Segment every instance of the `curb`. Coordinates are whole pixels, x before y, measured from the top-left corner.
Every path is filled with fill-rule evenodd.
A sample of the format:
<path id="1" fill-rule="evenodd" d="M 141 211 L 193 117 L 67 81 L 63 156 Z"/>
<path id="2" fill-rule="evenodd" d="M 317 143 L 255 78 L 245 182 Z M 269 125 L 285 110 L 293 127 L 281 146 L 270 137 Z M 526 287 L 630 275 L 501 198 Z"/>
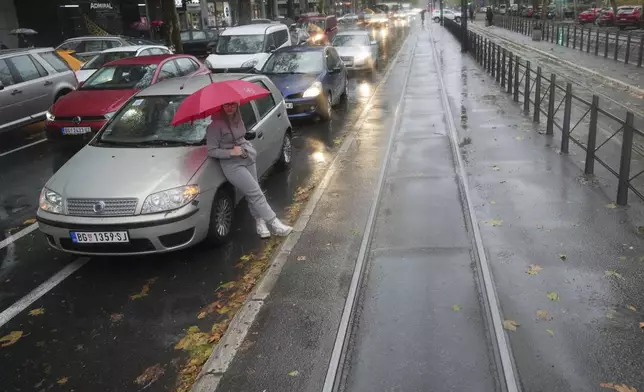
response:
<path id="1" fill-rule="evenodd" d="M 599 72 L 583 67 L 579 65 L 563 59 L 544 51 L 528 45 L 514 41 L 512 39 L 501 36 L 492 32 L 485 31 L 478 26 L 471 29 L 484 34 L 492 35 L 502 40 L 511 42 L 511 43 L 524 49 L 536 52 L 544 56 L 575 69 L 591 74 L 596 77 L 606 80 L 612 84 L 615 84 L 624 87 L 625 91 L 632 91 L 644 97 L 644 90 L 608 76 L 604 75 Z"/>
<path id="2" fill-rule="evenodd" d="M 244 340 L 257 315 L 278 279 L 282 269 L 308 223 L 317 205 L 338 167 L 340 160 L 355 140 L 358 130 L 364 124 L 379 90 L 385 84 L 398 61 L 411 35 L 410 31 L 386 71 L 380 83 L 375 90 L 327 169 L 322 179 L 316 188 L 293 226 L 293 231 L 279 247 L 266 273 L 257 284 L 242 307 L 232 319 L 224 335 L 214 348 L 212 353 L 204 365 L 190 391 L 191 392 L 214 392 L 234 358 L 238 349 Z"/>

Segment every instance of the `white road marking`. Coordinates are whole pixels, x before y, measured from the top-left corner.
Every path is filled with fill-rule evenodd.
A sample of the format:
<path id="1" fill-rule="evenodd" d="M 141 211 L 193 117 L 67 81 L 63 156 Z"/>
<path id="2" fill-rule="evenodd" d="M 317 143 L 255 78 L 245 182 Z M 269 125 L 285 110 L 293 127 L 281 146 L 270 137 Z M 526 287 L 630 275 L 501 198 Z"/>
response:
<path id="1" fill-rule="evenodd" d="M 0 250 L 11 244 L 15 242 L 19 239 L 29 234 L 38 228 L 38 223 L 34 223 L 16 233 L 1 241 L 0 242 Z"/>
<path id="2" fill-rule="evenodd" d="M 22 150 L 41 143 L 47 141 L 47 139 L 42 139 L 37 141 L 14 149 L 6 152 L 0 153 L 0 157 L 5 156 L 18 151 Z"/>
<path id="3" fill-rule="evenodd" d="M 84 265 L 90 260 L 88 257 L 81 257 L 66 266 L 57 273 L 28 294 L 16 302 L 0 314 L 0 327 L 1 327 L 44 295 L 51 290 Z"/>

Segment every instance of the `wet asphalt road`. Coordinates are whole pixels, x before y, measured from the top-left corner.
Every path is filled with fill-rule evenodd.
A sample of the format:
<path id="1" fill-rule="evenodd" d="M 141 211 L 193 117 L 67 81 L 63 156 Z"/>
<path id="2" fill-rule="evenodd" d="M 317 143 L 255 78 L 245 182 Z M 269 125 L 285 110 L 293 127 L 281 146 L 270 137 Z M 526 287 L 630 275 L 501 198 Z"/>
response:
<path id="1" fill-rule="evenodd" d="M 200 309 L 213 301 L 215 290 L 220 284 L 239 278 L 240 272 L 236 266 L 241 256 L 260 248 L 262 244 L 255 234 L 246 206 L 243 202 L 237 209 L 238 218 L 233 241 L 222 248 L 211 250 L 200 247 L 155 257 L 92 258 L 80 269 L 6 324 L 0 327 L 0 338 L 14 331 L 23 331 L 23 336 L 16 344 L 0 349 L 0 376 L 3 391 L 27 391 L 54 388 L 82 391 L 139 391 L 142 386 L 134 382 L 146 368 L 159 363 L 164 373 L 148 390 L 159 391 L 174 390 L 178 371 L 187 354 L 173 348 L 186 329 L 196 324 L 205 330 L 224 316 L 199 320 L 196 316 Z M 336 108 L 331 123 L 294 122 L 294 152 L 292 168 L 286 173 L 271 173 L 262 184 L 275 211 L 283 211 L 292 203 L 294 194 L 298 189 L 316 181 L 334 156 L 340 143 L 355 121 L 380 80 L 383 71 L 407 34 L 407 27 L 392 27 L 380 41 L 379 73 L 373 78 L 362 75 L 352 75 L 347 105 Z M 8 154 L 12 150 L 39 141 L 43 136 L 38 125 L 0 135 L 0 241 L 30 224 L 36 213 L 38 192 L 58 165 L 67 158 L 68 153 L 56 150 L 46 141 Z M 70 263 L 78 262 L 78 257 L 50 250 L 38 230 L 0 249 L 0 310 L 4 310 Z M 146 291 L 146 283 L 149 292 L 136 300 L 130 296 Z M 29 315 L 32 309 L 42 309 L 43 314 Z"/>

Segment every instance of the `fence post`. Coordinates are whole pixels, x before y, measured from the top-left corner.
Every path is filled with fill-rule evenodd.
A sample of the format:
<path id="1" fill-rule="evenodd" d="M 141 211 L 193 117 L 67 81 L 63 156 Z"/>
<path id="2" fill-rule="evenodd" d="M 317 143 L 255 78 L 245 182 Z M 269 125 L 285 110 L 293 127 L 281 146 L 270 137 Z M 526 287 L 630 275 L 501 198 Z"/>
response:
<path id="1" fill-rule="evenodd" d="M 511 52 L 509 53 L 508 70 L 507 91 L 507 93 L 512 93 L 513 69 L 513 53 Z"/>
<path id="2" fill-rule="evenodd" d="M 541 90 L 542 70 L 541 66 L 538 66 L 536 75 L 535 86 L 535 96 L 534 107 L 533 122 L 540 122 L 540 110 Z"/>
<path id="3" fill-rule="evenodd" d="M 506 62 L 506 54 L 507 52 L 505 48 L 504 47 L 502 54 L 502 61 L 501 80 L 501 86 L 504 87 L 505 87 L 506 81 L 505 76 L 506 78 L 506 70 L 505 66 Z"/>
<path id="4" fill-rule="evenodd" d="M 633 128 L 634 116 L 632 112 L 627 112 L 626 117 L 626 121 L 624 125 L 619 174 L 619 181 L 617 197 L 617 205 L 623 206 L 627 204 L 628 196 L 628 188 L 629 180 L 633 137 Z"/>
<path id="5" fill-rule="evenodd" d="M 572 96 L 572 83 L 567 83 L 565 97 L 564 116 L 562 129 L 561 150 L 562 153 L 569 153 L 570 122 L 571 118 Z"/>
<path id="6" fill-rule="evenodd" d="M 588 34 L 587 41 L 586 52 L 589 53 L 590 51 L 591 39 L 592 29 L 589 29 Z"/>
<path id="7" fill-rule="evenodd" d="M 628 64 L 630 55 L 630 48 L 631 44 L 632 34 L 630 31 L 627 36 L 626 50 L 625 57 L 625 64 Z"/>
<path id="8" fill-rule="evenodd" d="M 576 49 L 576 45 L 577 31 L 577 27 L 578 26 L 574 25 L 573 42 L 573 49 Z"/>
<path id="9" fill-rule="evenodd" d="M 595 42 L 595 51 L 594 53 L 596 57 L 598 55 L 599 43 L 599 29 L 596 29 Z"/>
<path id="10" fill-rule="evenodd" d="M 589 131 L 587 145 L 586 149 L 585 170 L 584 169 L 585 174 L 594 174 L 595 151 L 596 145 L 597 124 L 598 114 L 599 98 L 597 95 L 593 95 L 592 103 L 590 110 L 590 116 Z"/>
<path id="11" fill-rule="evenodd" d="M 496 82 L 499 83 L 500 79 L 500 71 L 502 66 L 501 61 L 501 47 L 499 46 L 497 46 L 496 57 L 496 67 L 497 65 L 496 74 Z"/>
<path id="12" fill-rule="evenodd" d="M 643 54 L 644 50 L 644 39 L 641 39 L 640 37 L 639 52 L 638 57 L 638 61 L 637 65 L 638 67 L 642 67 Z"/>
<path id="13" fill-rule="evenodd" d="M 514 81 L 514 92 L 513 97 L 515 102 L 518 102 L 519 92 L 520 82 L 519 84 L 520 63 L 520 57 L 515 55 Z"/>
<path id="14" fill-rule="evenodd" d="M 620 35 L 619 30 L 618 30 L 615 37 L 616 41 L 614 53 L 614 60 L 618 60 L 619 39 Z"/>
<path id="15" fill-rule="evenodd" d="M 546 135 L 553 135 L 554 121 L 555 114 L 556 84 L 556 76 L 553 72 L 551 75 L 549 90 L 550 88 L 549 94 L 548 111 L 547 122 Z"/>
<path id="16" fill-rule="evenodd" d="M 486 38 L 484 39 L 483 48 L 483 55 L 482 64 L 484 69 L 486 69 L 487 53 L 487 47 L 488 39 Z"/>
<path id="17" fill-rule="evenodd" d="M 584 43 L 584 27 L 582 26 L 580 30 L 580 35 L 581 33 L 580 39 L 580 43 L 579 47 L 580 51 L 583 51 Z"/>
<path id="18" fill-rule="evenodd" d="M 556 38 L 555 31 L 558 31 L 558 26 L 556 30 L 555 29 L 555 25 L 554 23 L 550 23 L 551 28 L 550 41 L 552 43 L 554 43 Z"/>
<path id="19" fill-rule="evenodd" d="M 570 24 L 567 25 L 566 40 L 566 47 L 569 47 L 570 30 Z"/>
<path id="20" fill-rule="evenodd" d="M 604 57 L 607 58 L 608 50 L 608 45 L 609 33 L 607 30 L 605 34 L 604 51 Z"/>
<path id="21" fill-rule="evenodd" d="M 530 95 L 530 76 L 531 66 L 530 61 L 526 61 L 526 68 L 524 80 L 524 112 L 525 114 L 529 114 Z"/>
<path id="22" fill-rule="evenodd" d="M 491 75 L 494 79 L 495 75 L 496 68 L 495 59 L 495 54 L 497 46 L 494 42 L 492 45 L 491 56 Z"/>

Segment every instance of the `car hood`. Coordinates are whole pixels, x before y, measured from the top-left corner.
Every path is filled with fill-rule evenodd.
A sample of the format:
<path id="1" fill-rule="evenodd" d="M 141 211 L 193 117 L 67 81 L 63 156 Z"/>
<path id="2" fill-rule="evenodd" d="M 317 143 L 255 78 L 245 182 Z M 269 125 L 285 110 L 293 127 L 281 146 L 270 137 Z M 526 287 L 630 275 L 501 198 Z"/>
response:
<path id="1" fill-rule="evenodd" d="M 97 71 L 96 69 L 81 69 L 75 72 L 76 76 L 77 79 L 79 83 L 86 81 L 91 75 Z"/>
<path id="2" fill-rule="evenodd" d="M 55 116 L 63 117 L 78 116 L 98 116 L 118 110 L 129 98 L 139 90 L 133 89 L 103 90 L 85 90 L 81 89 L 72 92 L 60 98 L 53 107 L 52 112 Z"/>
<path id="3" fill-rule="evenodd" d="M 362 54 L 366 54 L 366 55 L 370 54 L 370 48 L 366 46 L 358 46 L 360 47 L 355 46 L 351 47 L 352 46 L 341 46 L 337 47 L 334 47 L 337 51 L 340 56 L 347 56 L 354 57 L 358 56 Z"/>
<path id="4" fill-rule="evenodd" d="M 101 148 L 87 145 L 71 158 L 48 182 L 46 187 L 60 194 L 66 198 L 138 198 L 141 204 L 151 193 L 186 185 L 207 158 L 207 150 L 205 146 L 191 147 L 145 148 Z"/>
<path id="5" fill-rule="evenodd" d="M 211 68 L 239 68 L 245 62 L 254 59 L 258 59 L 258 64 L 254 67 L 260 70 L 268 56 L 268 53 L 256 53 L 254 54 L 237 54 L 223 55 L 213 54 L 209 55 L 206 59 L 207 65 Z"/>
<path id="6" fill-rule="evenodd" d="M 322 74 L 287 74 L 285 75 L 267 75 L 278 88 L 284 97 L 294 94 L 303 92 L 311 86 L 314 82 L 319 80 Z"/>

